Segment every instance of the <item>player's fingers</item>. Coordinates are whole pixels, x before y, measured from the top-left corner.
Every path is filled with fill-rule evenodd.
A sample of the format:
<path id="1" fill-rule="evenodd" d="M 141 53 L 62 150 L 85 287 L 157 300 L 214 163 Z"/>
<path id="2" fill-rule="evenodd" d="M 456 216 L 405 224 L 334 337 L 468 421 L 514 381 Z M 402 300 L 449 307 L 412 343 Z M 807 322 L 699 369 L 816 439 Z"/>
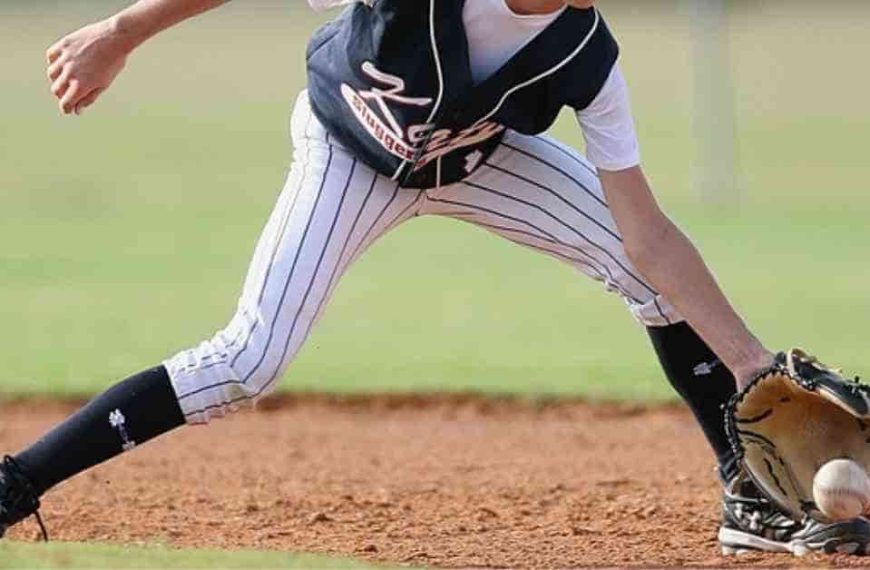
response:
<path id="1" fill-rule="evenodd" d="M 58 78 L 63 70 L 66 58 L 58 58 L 52 63 L 48 65 L 46 73 L 49 80 L 54 81 Z"/>
<path id="2" fill-rule="evenodd" d="M 79 115 L 88 107 L 94 103 L 104 90 L 101 88 L 97 88 L 79 100 L 75 107 L 75 113 Z"/>
<path id="3" fill-rule="evenodd" d="M 69 81 L 70 71 L 69 67 L 66 66 L 52 84 L 50 90 L 58 98 L 62 97 L 67 89 Z"/>
<path id="4" fill-rule="evenodd" d="M 59 105 L 61 112 L 65 114 L 71 113 L 74 109 L 80 98 L 81 92 L 81 85 L 79 81 L 75 79 L 69 80 L 69 85 L 60 100 Z"/>
<path id="5" fill-rule="evenodd" d="M 47 63 L 52 63 L 58 59 L 63 53 L 62 41 L 58 41 L 46 50 L 46 57 Z"/>

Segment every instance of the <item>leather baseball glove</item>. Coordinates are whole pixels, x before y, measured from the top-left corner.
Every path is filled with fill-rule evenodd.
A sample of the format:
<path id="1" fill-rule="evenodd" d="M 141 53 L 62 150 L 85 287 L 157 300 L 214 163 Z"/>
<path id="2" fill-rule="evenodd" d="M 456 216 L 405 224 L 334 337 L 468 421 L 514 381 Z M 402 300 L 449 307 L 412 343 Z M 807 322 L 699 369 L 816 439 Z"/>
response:
<path id="1" fill-rule="evenodd" d="M 813 479 L 819 468 L 832 459 L 848 457 L 870 470 L 870 388 L 857 380 L 846 380 L 839 373 L 798 349 L 777 355 L 775 364 L 732 398 L 726 411 L 726 428 L 732 444 L 746 472 L 764 494 L 796 520 L 801 520 L 807 515 L 819 520 L 826 520 L 815 504 L 812 493 Z"/>

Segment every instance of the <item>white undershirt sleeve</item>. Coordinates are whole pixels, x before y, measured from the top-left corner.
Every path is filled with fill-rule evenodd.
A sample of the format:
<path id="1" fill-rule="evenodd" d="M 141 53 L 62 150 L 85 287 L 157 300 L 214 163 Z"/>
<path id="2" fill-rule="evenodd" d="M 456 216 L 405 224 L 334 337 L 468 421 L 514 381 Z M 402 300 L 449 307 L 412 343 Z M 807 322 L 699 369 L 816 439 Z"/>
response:
<path id="1" fill-rule="evenodd" d="M 587 157 L 597 168 L 610 171 L 618 171 L 637 166 L 640 162 L 639 144 L 630 105 L 627 85 L 619 65 L 616 64 L 600 92 L 587 108 L 576 113 L 580 125 L 587 145 Z"/>

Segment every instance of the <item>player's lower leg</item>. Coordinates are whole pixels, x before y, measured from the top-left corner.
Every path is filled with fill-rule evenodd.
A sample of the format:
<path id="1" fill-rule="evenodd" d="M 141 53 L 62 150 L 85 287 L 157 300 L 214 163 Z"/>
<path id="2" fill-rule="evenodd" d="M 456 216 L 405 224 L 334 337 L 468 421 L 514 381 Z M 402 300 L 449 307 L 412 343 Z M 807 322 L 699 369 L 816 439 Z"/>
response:
<path id="1" fill-rule="evenodd" d="M 109 389 L 53 429 L 31 446 L 15 456 L 5 458 L 0 465 L 0 537 L 9 526 L 35 513 L 39 506 L 38 497 L 55 485 L 91 467 L 103 462 L 184 424 L 184 418 L 165 367 L 160 366 L 132 376 Z"/>
<path id="2" fill-rule="evenodd" d="M 724 427 L 724 406 L 736 392 L 735 379 L 727 368 L 686 322 L 663 327 L 649 327 L 648 332 L 661 364 L 670 383 L 690 407 L 717 457 L 720 476 L 723 482 L 731 481 L 738 473 L 738 465 Z"/>
<path id="3" fill-rule="evenodd" d="M 795 521 L 785 515 L 756 489 L 754 484 L 743 475 L 724 428 L 724 406 L 736 392 L 734 377 L 686 322 L 666 327 L 652 327 L 648 329 L 654 347 L 670 383 L 690 407 L 717 457 L 720 476 L 724 486 L 722 522 L 719 532 L 719 540 L 726 554 L 750 550 L 759 550 L 803 554 L 811 551 L 857 553 L 864 553 L 870 543 L 870 523 L 862 519 L 833 524 L 825 524 L 808 518 L 802 521 Z"/>

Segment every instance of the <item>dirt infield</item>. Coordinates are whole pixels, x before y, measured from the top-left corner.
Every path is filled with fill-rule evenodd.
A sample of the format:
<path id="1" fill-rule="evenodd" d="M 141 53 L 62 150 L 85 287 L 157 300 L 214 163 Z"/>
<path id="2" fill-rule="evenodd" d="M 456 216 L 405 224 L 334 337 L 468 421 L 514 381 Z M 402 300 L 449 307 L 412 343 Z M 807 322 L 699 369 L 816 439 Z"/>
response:
<path id="1" fill-rule="evenodd" d="M 257 414 L 245 413 L 213 423 L 209 428 L 186 428 L 67 483 L 44 499 L 43 514 L 54 539 L 161 543 L 192 547 L 277 549 L 347 555 L 371 560 L 439 567 L 507 567 L 795 565 L 796 559 L 778 554 L 720 558 L 714 537 L 719 499 L 711 456 L 689 414 L 676 408 L 649 409 L 579 404 L 548 405 L 467 399 L 375 398 L 348 400 L 306 397 L 268 402 Z M 0 449 L 15 450 L 68 412 L 68 405 L 30 403 L 0 405 Z M 801 565 L 863 566 L 868 559 L 814 556 L 799 560 Z M 35 526 L 31 522 L 10 533 L 19 540 L 36 538 Z"/>

